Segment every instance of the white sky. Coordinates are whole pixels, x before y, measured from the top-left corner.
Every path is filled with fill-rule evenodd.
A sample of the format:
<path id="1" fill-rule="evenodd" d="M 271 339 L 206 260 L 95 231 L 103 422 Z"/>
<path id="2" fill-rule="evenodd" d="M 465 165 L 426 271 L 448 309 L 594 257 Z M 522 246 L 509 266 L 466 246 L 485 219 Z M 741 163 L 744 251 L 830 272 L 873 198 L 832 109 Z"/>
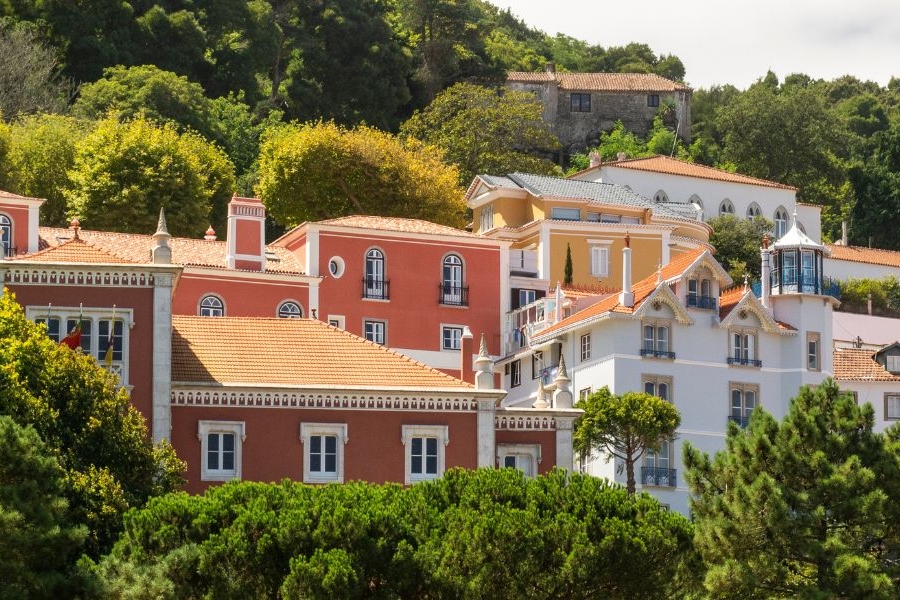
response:
<path id="1" fill-rule="evenodd" d="M 885 86 L 893 75 L 900 77 L 900 0 L 855 0 L 848 2 L 833 0 L 660 0 L 623 1 L 603 0 L 488 0 L 501 8 L 508 8 L 529 25 L 552 35 L 562 33 L 601 47 L 623 46 L 631 42 L 646 43 L 657 54 L 675 54 L 685 64 L 687 83 L 696 89 L 719 84 L 731 84 L 743 90 L 771 70 L 782 80 L 790 73 L 804 73 L 814 78 L 830 80 L 847 74 Z"/>

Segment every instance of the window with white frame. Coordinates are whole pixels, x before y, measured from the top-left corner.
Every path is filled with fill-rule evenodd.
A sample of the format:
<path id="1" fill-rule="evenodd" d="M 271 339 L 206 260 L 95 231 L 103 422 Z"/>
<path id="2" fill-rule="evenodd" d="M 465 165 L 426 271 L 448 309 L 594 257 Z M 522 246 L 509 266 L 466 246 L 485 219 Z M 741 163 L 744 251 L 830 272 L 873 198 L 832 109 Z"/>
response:
<path id="1" fill-rule="evenodd" d="M 444 325 L 442 328 L 442 350 L 460 350 L 461 346 L 461 340 L 463 332 L 463 326 L 455 325 Z"/>
<path id="2" fill-rule="evenodd" d="M 291 301 L 283 301 L 278 307 L 277 314 L 278 318 L 296 318 L 298 319 L 303 317 L 302 307 L 297 302 Z"/>
<path id="3" fill-rule="evenodd" d="M 521 383 L 521 360 L 515 360 L 509 364 L 510 383 L 510 387 L 518 387 Z"/>
<path id="4" fill-rule="evenodd" d="M 661 443 L 659 450 L 655 451 L 648 451 L 644 456 L 642 471 L 642 483 L 646 486 L 676 487 L 675 472 L 671 467 L 671 442 L 667 440 Z"/>
<path id="5" fill-rule="evenodd" d="M 346 329 L 345 324 L 345 315 L 334 315 L 330 314 L 326 316 L 328 324 L 334 327 L 341 329 Z"/>
<path id="6" fill-rule="evenodd" d="M 581 361 L 583 362 L 591 359 L 591 334 L 587 333 L 580 336 L 580 351 Z"/>
<path id="7" fill-rule="evenodd" d="M 494 212 L 492 203 L 482 207 L 480 215 L 480 228 L 479 233 L 482 233 L 493 228 L 494 218 Z"/>
<path id="8" fill-rule="evenodd" d="M 578 401 L 583 401 L 587 399 L 591 395 L 592 391 L 592 387 L 587 387 L 579 390 L 578 397 Z"/>
<path id="9" fill-rule="evenodd" d="M 900 373 L 900 355 L 886 355 L 886 368 L 889 372 L 894 373 Z"/>
<path id="10" fill-rule="evenodd" d="M 198 437 L 201 443 L 201 481 L 227 481 L 233 479 L 240 479 L 242 470 L 242 444 L 245 438 L 245 423 L 240 421 L 223 421 L 201 420 L 198 424 Z"/>
<path id="11" fill-rule="evenodd" d="M 581 218 L 581 212 L 579 208 L 555 207 L 551 207 L 551 219 L 555 220 L 574 221 L 579 221 Z"/>
<path id="12" fill-rule="evenodd" d="M 670 376 L 666 376 L 647 374 L 643 374 L 642 379 L 643 391 L 648 394 L 658 397 L 669 402 L 673 402 L 672 393 L 672 388 L 673 378 Z"/>
<path id="13" fill-rule="evenodd" d="M 757 203 L 754 202 L 750 204 L 747 210 L 747 216 L 749 219 L 753 219 L 762 215 L 762 211 Z"/>
<path id="14" fill-rule="evenodd" d="M 205 317 L 220 317 L 224 316 L 225 312 L 224 304 L 222 299 L 214 295 L 206 295 L 200 300 L 198 315 Z"/>
<path id="15" fill-rule="evenodd" d="M 444 425 L 402 425 L 402 443 L 405 449 L 405 483 L 409 484 L 421 481 L 439 478 L 445 472 L 445 448 L 449 443 L 449 427 Z"/>
<path id="16" fill-rule="evenodd" d="M 671 325 L 669 321 L 663 320 L 646 320 L 642 322 L 642 344 L 640 354 L 645 357 L 666 358 L 674 359 L 675 356 L 671 349 Z"/>
<path id="17" fill-rule="evenodd" d="M 532 303 L 536 301 L 537 297 L 537 293 L 536 290 L 526 289 L 519 289 L 519 307 L 525 306 Z"/>
<path id="18" fill-rule="evenodd" d="M 749 421 L 750 416 L 758 403 L 759 387 L 755 384 L 751 384 L 732 382 L 729 384 L 730 394 L 730 409 L 729 420 L 733 421 L 742 427 L 746 427 Z"/>
<path id="19" fill-rule="evenodd" d="M 788 216 L 787 212 L 782 206 L 776 209 L 774 216 L 774 229 L 775 239 L 781 238 L 787 231 Z"/>
<path id="20" fill-rule="evenodd" d="M 885 393 L 884 398 L 884 418 L 887 420 L 896 420 L 900 419 L 900 394 Z"/>
<path id="21" fill-rule="evenodd" d="M 820 355 L 821 349 L 820 338 L 820 334 L 815 332 L 807 332 L 806 341 L 807 353 L 806 351 L 807 369 L 815 371 L 821 370 L 821 360 Z"/>
<path id="22" fill-rule="evenodd" d="M 532 478 L 537 476 L 538 472 L 538 465 L 541 461 L 541 446 L 538 444 L 508 444 L 502 443 L 497 445 L 497 457 L 498 467 L 503 468 L 513 468 L 518 469 L 523 472 L 526 477 Z"/>
<path id="23" fill-rule="evenodd" d="M 534 351 L 531 356 L 532 379 L 536 379 L 541 377 L 544 366 L 543 351 Z"/>
<path id="24" fill-rule="evenodd" d="M 15 250 L 13 247 L 13 232 L 12 221 L 6 214 L 0 214 L 0 250 L 2 253 L 0 256 L 5 257 L 9 257 L 15 255 Z"/>
<path id="25" fill-rule="evenodd" d="M 300 434 L 303 447 L 303 482 L 308 483 L 321 483 L 344 482 L 344 446 L 348 442 L 347 425 L 342 423 L 301 423 Z"/>
<path id="26" fill-rule="evenodd" d="M 609 246 L 604 246 L 596 245 L 590 247 L 591 257 L 591 274 L 596 277 L 609 277 Z"/>
<path id="27" fill-rule="evenodd" d="M 464 272 L 462 259 L 457 254 L 449 254 L 442 260 L 442 272 L 441 303 L 446 305 L 459 306 L 468 306 L 468 290 L 464 285 Z"/>
<path id="28" fill-rule="evenodd" d="M 757 358 L 757 335 L 755 330 L 744 328 L 730 331 L 729 364 L 735 365 L 760 367 L 761 363 Z"/>
<path id="29" fill-rule="evenodd" d="M 387 288 L 385 276 L 385 262 L 384 253 L 380 250 L 376 248 L 370 248 L 365 255 L 365 275 L 363 289 L 363 298 L 384 300 L 388 299 Z"/>
<path id="30" fill-rule="evenodd" d="M 730 200 L 726 198 L 720 203 L 719 212 L 720 215 L 734 215 L 734 205 Z"/>
<path id="31" fill-rule="evenodd" d="M 386 322 L 379 320 L 364 320 L 364 338 L 377 344 L 386 345 Z"/>

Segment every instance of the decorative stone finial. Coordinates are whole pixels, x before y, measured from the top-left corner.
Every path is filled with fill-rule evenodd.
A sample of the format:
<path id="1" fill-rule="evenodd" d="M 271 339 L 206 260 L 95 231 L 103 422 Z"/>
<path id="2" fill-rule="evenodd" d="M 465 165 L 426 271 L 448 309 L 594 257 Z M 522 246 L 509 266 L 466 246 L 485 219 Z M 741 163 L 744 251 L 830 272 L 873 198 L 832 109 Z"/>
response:
<path id="1" fill-rule="evenodd" d="M 631 248 L 630 247 L 630 236 L 628 231 L 627 230 L 624 239 L 625 247 Z"/>
<path id="2" fill-rule="evenodd" d="M 556 378 L 557 380 L 562 379 L 568 379 L 564 358 L 564 356 L 560 353 L 557 377 Z"/>
<path id="3" fill-rule="evenodd" d="M 70 223 L 70 227 L 73 231 L 74 239 L 78 239 L 79 235 L 78 234 L 80 227 L 80 222 L 77 217 L 72 219 Z"/>
<path id="4" fill-rule="evenodd" d="M 770 237 L 766 234 L 765 233 L 762 239 L 762 245 L 763 249 L 768 249 L 770 242 Z"/>
<path id="5" fill-rule="evenodd" d="M 160 210 L 157 229 L 156 233 L 158 234 L 163 233 L 168 235 L 167 227 L 165 218 L 164 209 L 162 206 Z"/>
<path id="6" fill-rule="evenodd" d="M 217 238 L 216 232 L 211 225 L 208 228 L 205 233 L 204 240 L 209 241 L 215 241 Z"/>
<path id="7" fill-rule="evenodd" d="M 532 406 L 533 408 L 542 409 L 548 408 L 550 406 L 546 399 L 546 395 L 542 378 L 539 382 L 536 399 Z"/>

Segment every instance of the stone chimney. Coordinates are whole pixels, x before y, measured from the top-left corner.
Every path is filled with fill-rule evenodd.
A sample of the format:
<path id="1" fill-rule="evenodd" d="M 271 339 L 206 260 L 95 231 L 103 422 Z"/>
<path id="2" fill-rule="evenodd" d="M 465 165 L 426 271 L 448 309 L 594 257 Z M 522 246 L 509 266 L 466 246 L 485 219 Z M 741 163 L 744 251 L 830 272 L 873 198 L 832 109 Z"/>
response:
<path id="1" fill-rule="evenodd" d="M 484 334 L 481 335 L 480 348 L 479 354 L 475 360 L 475 385 L 476 389 L 494 389 L 493 363 L 488 352 Z"/>
<path id="2" fill-rule="evenodd" d="M 547 62 L 545 65 L 545 71 L 546 73 L 550 73 L 552 74 L 556 72 L 555 66 L 555 62 Z"/>
<path id="3" fill-rule="evenodd" d="M 590 168 L 594 168 L 599 167 L 602 163 L 602 158 L 599 152 L 594 151 L 589 154 L 589 159 L 590 163 L 589 164 Z"/>
<path id="4" fill-rule="evenodd" d="M 234 196 L 228 204 L 228 222 L 226 264 L 228 268 L 257 271 L 265 271 L 265 207 L 258 198 L 245 198 Z"/>
<path id="5" fill-rule="evenodd" d="M 469 383 L 475 383 L 475 375 L 473 369 L 473 364 L 472 357 L 474 353 L 474 338 L 469 326 L 464 326 L 460 341 L 460 379 Z"/>
<path id="6" fill-rule="evenodd" d="M 164 212 L 164 208 L 161 207 L 159 215 L 158 226 L 156 232 L 152 235 L 153 243 L 151 251 L 151 259 L 154 264 L 172 264 L 172 251 L 169 245 L 169 241 L 171 237 L 168 232 Z"/>
<path id="7" fill-rule="evenodd" d="M 760 301 L 763 306 L 771 312 L 772 308 L 770 299 L 771 291 L 772 251 L 769 247 L 770 239 L 768 235 L 764 235 L 762 239 L 761 254 L 761 296 Z"/>
<path id="8" fill-rule="evenodd" d="M 841 245 L 846 246 L 850 245 L 848 243 L 848 225 L 845 219 L 842 223 L 842 228 Z"/>
<path id="9" fill-rule="evenodd" d="M 630 237 L 627 231 L 624 239 L 625 243 L 623 250 L 622 290 L 619 295 L 619 302 L 622 306 L 630 308 L 634 306 L 634 295 L 632 291 L 631 272 L 631 260 Z"/>
<path id="10" fill-rule="evenodd" d="M 573 396 L 570 387 L 571 380 L 567 374 L 564 358 L 560 353 L 560 357 L 557 375 L 555 379 L 556 388 L 553 393 L 553 408 L 573 408 Z"/>

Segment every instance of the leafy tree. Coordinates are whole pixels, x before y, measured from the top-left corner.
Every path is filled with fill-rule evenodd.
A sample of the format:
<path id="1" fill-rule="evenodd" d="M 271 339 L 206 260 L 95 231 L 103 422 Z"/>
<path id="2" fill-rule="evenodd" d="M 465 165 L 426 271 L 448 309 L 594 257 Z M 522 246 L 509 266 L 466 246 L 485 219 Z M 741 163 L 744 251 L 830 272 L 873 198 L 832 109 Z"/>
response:
<path id="1" fill-rule="evenodd" d="M 565 261 L 564 270 L 564 285 L 571 285 L 573 280 L 573 265 L 570 245 L 567 243 L 566 257 Z"/>
<path id="2" fill-rule="evenodd" d="M 691 494 L 691 509 L 696 526 L 696 541 L 708 567 L 704 585 L 712 598 L 896 598 L 897 554 L 898 548 L 890 499 L 897 488 L 897 455 L 887 451 L 883 437 L 873 433 L 873 408 L 868 404 L 859 407 L 850 395 L 843 395 L 833 381 L 827 380 L 817 388 L 802 387 L 781 424 L 757 407 L 746 430 L 729 423 L 725 449 L 712 459 L 686 443 L 684 461 Z"/>
<path id="3" fill-rule="evenodd" d="M 875 247 L 891 249 L 900 249 L 900 239 L 898 225 L 900 217 L 900 122 L 895 122 L 888 130 L 875 136 L 875 151 L 872 157 L 862 166 L 854 168 L 851 172 L 850 178 L 857 200 L 852 209 L 852 226 L 850 232 L 852 242 L 861 245 L 868 245 L 870 240 Z"/>
<path id="4" fill-rule="evenodd" d="M 464 223 L 465 209 L 456 169 L 444 164 L 442 152 L 412 139 L 404 140 L 369 127 L 345 129 L 333 123 L 321 123 L 287 126 L 269 131 L 264 137 L 260 158 L 258 191 L 274 221 L 286 226 L 294 226 L 300 223 L 354 214 L 365 214 L 417 218 L 459 227 Z"/>
<path id="5" fill-rule="evenodd" d="M 664 510 L 649 495 L 632 496 L 600 479 L 559 471 L 532 481 L 513 469 L 450 470 L 442 479 L 406 488 L 395 484 L 376 485 L 360 483 L 314 487 L 287 481 L 277 484 L 234 482 L 207 490 L 204 496 L 170 495 L 154 499 L 126 517 L 126 530 L 111 554 L 94 567 L 110 597 L 123 597 L 154 589 L 155 596 L 178 597 L 241 597 L 444 598 L 665 598 L 682 596 L 692 587 L 697 565 L 690 523 L 682 516 Z"/>
<path id="6" fill-rule="evenodd" d="M 142 117 L 122 124 L 112 117 L 102 120 L 76 149 L 75 162 L 69 175 L 73 185 L 66 193 L 70 213 L 79 217 L 87 227 L 115 231 L 151 233 L 155 230 L 160 208 L 165 207 L 168 228 L 173 235 L 195 237 L 202 235 L 210 223 L 210 216 L 220 215 L 220 207 L 231 197 L 234 186 L 233 166 L 222 152 L 193 133 L 178 134 L 170 123 L 159 127 Z"/>
<path id="7" fill-rule="evenodd" d="M 91 130 L 94 124 L 63 115 L 43 114 L 21 118 L 10 126 L 10 151 L 9 155 L 10 173 L 9 191 L 32 197 L 43 198 L 47 200 L 41 207 L 41 223 L 48 226 L 66 226 L 68 221 L 65 192 L 71 185 L 69 170 L 73 167 L 77 145 Z"/>
<path id="8" fill-rule="evenodd" d="M 107 550 L 122 527 L 122 516 L 129 507 L 142 505 L 152 496 L 168 492 L 180 485 L 183 465 L 168 445 L 155 446 L 150 442 L 142 416 L 130 403 L 127 392 L 117 386 L 117 379 L 99 366 L 93 358 L 56 343 L 47 337 L 43 326 L 28 321 L 11 292 L 7 291 L 0 297 L 0 404 L 0 415 L 10 416 L 19 426 L 32 426 L 64 471 L 62 494 L 68 502 L 70 524 L 88 526 L 86 551 L 93 556 Z"/>
<path id="9" fill-rule="evenodd" d="M 24 29 L 4 29 L 0 24 L 0 114 L 10 121 L 24 115 L 46 112 L 61 112 L 65 110 L 69 101 L 75 93 L 77 88 L 70 80 L 60 74 L 61 65 L 54 49 L 42 43 L 36 35 Z"/>
<path id="10" fill-rule="evenodd" d="M 766 218 L 759 216 L 747 220 L 728 214 L 723 214 L 708 220 L 708 224 L 713 230 L 710 236 L 710 243 L 715 247 L 717 260 L 724 265 L 735 282 L 742 282 L 746 274 L 752 280 L 758 280 L 761 274 L 760 249 L 764 235 L 773 236 L 774 224 Z"/>
<path id="11" fill-rule="evenodd" d="M 9 159 L 9 155 L 11 143 L 11 136 L 9 127 L 2 119 L 2 113 L 0 113 L 0 190 L 9 190 L 12 168 Z"/>
<path id="12" fill-rule="evenodd" d="M 558 148 L 559 142 L 543 119 L 541 104 L 529 93 L 488 88 L 468 83 L 459 83 L 439 94 L 425 109 L 417 112 L 401 126 L 401 135 L 418 139 L 441 148 L 449 161 L 460 168 L 460 184 L 467 185 L 476 175 L 484 173 L 503 174 L 518 171 L 545 174 L 558 174 L 559 170 L 548 160 L 538 156 Z"/>
<path id="13" fill-rule="evenodd" d="M 680 422 L 680 416 L 675 406 L 663 399 L 643 392 L 627 392 L 620 396 L 613 395 L 606 386 L 577 403 L 577 407 L 585 411 L 576 423 L 573 441 L 575 451 L 586 457 L 595 451 L 608 454 L 623 462 L 627 480 L 626 489 L 629 494 L 635 494 L 635 485 L 634 465 L 646 451 L 658 451 L 662 443 L 673 437 Z"/>
<path id="14" fill-rule="evenodd" d="M 67 502 L 63 495 L 64 483 L 64 472 L 33 428 L 20 426 L 9 416 L 0 416 L 0 581 L 4 582 L 0 595 L 5 598 L 49 597 L 73 594 L 77 579 L 73 567 L 86 535 L 86 528 L 70 523 Z"/>

